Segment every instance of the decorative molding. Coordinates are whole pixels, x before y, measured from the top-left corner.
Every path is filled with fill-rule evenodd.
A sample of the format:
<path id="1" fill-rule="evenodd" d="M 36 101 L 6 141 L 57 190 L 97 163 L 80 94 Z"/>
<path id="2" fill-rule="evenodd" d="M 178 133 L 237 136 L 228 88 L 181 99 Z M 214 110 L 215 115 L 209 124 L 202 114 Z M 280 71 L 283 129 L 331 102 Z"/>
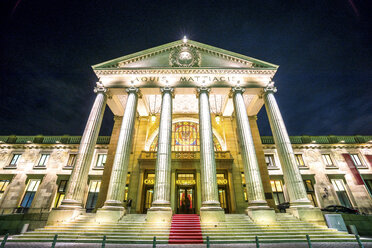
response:
<path id="1" fill-rule="evenodd" d="M 200 67 L 201 65 L 201 55 L 197 49 L 190 47 L 186 44 L 182 46 L 174 48 L 170 53 L 169 56 L 169 65 L 173 67 Z"/>
<path id="2" fill-rule="evenodd" d="M 230 69 L 224 68 L 223 69 L 213 68 L 170 68 L 158 69 L 160 68 L 154 69 L 137 69 L 95 69 L 94 72 L 98 75 L 122 75 L 129 74 L 133 75 L 152 74 L 156 75 L 157 74 L 236 74 L 259 75 L 274 75 L 276 71 L 275 69 L 248 69 L 250 68 L 244 69 L 245 68 L 239 69 L 234 68 Z"/>

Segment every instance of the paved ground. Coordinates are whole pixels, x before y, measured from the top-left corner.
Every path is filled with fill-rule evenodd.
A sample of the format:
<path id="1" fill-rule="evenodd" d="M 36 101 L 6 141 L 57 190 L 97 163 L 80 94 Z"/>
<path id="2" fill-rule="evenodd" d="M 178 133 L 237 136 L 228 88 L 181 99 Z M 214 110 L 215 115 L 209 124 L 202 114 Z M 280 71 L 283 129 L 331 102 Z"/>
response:
<path id="1" fill-rule="evenodd" d="M 360 248 L 357 243 L 341 243 L 323 242 L 321 243 L 313 243 L 311 247 L 315 248 Z M 23 247 L 32 248 L 51 248 L 51 243 L 7 243 L 4 248 L 19 248 Z M 277 244 L 260 244 L 260 248 L 308 248 L 307 243 L 279 243 Z M 81 248 L 100 248 L 103 246 L 99 244 L 87 244 L 65 243 L 57 244 L 55 248 L 68 248 L 72 247 Z M 214 248 L 256 248 L 256 244 L 233 244 L 225 245 L 219 244 L 213 245 L 213 244 L 209 247 Z M 130 248 L 151 248 L 153 245 L 130 245 L 106 244 L 105 248 L 117 248 L 121 247 Z M 164 248 L 205 248 L 207 245 L 158 245 L 155 247 Z M 365 248 L 372 248 L 372 242 L 363 244 Z"/>

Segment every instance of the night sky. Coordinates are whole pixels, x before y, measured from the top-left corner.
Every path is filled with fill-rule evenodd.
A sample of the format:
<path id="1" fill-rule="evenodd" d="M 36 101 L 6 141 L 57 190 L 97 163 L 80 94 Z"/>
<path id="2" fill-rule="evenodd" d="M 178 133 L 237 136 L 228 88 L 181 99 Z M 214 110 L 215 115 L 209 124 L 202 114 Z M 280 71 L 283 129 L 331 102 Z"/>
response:
<path id="1" fill-rule="evenodd" d="M 0 135 L 60 135 L 65 134 L 82 135 L 95 96 L 93 88 L 97 79 L 90 66 L 111 59 L 180 39 L 185 35 L 190 39 L 280 65 L 274 80 L 278 89 L 275 95 L 290 135 L 352 135 L 357 134 L 372 135 L 372 12 L 367 0 L 305 1 L 144 1 L 89 1 L 3 0 L 1 4 L 0 107 Z M 113 123 L 113 115 L 107 107 L 100 135 L 110 135 Z M 259 114 L 259 127 L 262 135 L 271 135 L 264 107 Z"/>

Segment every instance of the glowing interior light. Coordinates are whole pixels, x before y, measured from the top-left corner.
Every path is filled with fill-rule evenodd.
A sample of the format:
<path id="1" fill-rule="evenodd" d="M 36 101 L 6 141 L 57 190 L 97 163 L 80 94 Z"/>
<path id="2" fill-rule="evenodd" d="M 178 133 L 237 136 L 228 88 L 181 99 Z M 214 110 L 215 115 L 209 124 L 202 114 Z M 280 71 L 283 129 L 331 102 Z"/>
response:
<path id="1" fill-rule="evenodd" d="M 186 36 L 183 37 L 183 42 L 186 43 L 187 43 L 188 40 Z"/>
<path id="2" fill-rule="evenodd" d="M 215 116 L 216 123 L 219 124 L 220 124 L 221 118 L 218 114 L 217 116 Z"/>
<path id="3" fill-rule="evenodd" d="M 151 116 L 151 121 L 154 123 L 156 120 L 156 116 L 154 115 Z"/>

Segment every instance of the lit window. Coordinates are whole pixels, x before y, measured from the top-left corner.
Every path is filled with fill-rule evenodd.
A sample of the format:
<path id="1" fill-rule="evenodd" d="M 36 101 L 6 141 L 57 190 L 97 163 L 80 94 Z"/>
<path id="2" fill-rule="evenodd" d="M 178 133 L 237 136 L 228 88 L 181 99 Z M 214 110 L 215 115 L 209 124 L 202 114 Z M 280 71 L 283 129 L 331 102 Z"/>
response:
<path id="1" fill-rule="evenodd" d="M 75 165 L 77 154 L 69 154 L 68 163 L 67 161 L 66 167 L 71 167 L 71 168 Z"/>
<path id="2" fill-rule="evenodd" d="M 38 164 L 37 167 L 45 167 L 47 165 L 49 158 L 50 154 L 42 154 Z"/>
<path id="3" fill-rule="evenodd" d="M 276 167 L 274 159 L 274 156 L 272 155 L 265 155 L 265 160 L 267 167 L 271 168 Z"/>
<path id="4" fill-rule="evenodd" d="M 100 190 L 101 182 L 100 180 L 93 180 L 90 182 L 88 196 L 87 200 L 86 205 L 87 212 L 91 212 L 95 207 L 98 197 L 98 195 Z"/>
<path id="5" fill-rule="evenodd" d="M 243 194 L 244 192 L 244 199 L 247 203 L 248 201 L 248 196 L 246 187 L 246 183 L 245 176 L 244 172 L 241 172 L 242 183 L 244 191 Z"/>
<path id="6" fill-rule="evenodd" d="M 67 185 L 67 182 L 69 181 L 65 180 L 61 180 L 58 187 L 56 200 L 55 202 L 55 206 L 56 208 L 59 207 L 63 200 L 64 199 Z"/>
<path id="7" fill-rule="evenodd" d="M 279 203 L 284 203 L 285 201 L 283 190 L 282 180 L 271 180 L 270 182 L 273 193 L 274 198 L 276 206 L 277 205 L 281 204 Z"/>
<path id="8" fill-rule="evenodd" d="M 172 124 L 172 134 L 171 149 L 172 151 L 189 152 L 193 152 L 200 151 L 200 143 L 199 128 L 199 124 L 194 122 L 184 121 L 186 122 L 180 121 L 182 122 L 177 122 Z M 215 151 L 222 151 L 221 145 L 216 136 L 213 133 L 213 142 Z M 150 147 L 150 151 L 157 151 L 158 140 L 158 136 L 156 136 L 152 143 Z"/>
<path id="9" fill-rule="evenodd" d="M 103 168 L 106 162 L 107 155 L 105 154 L 98 154 L 98 156 L 96 166 L 98 168 Z"/>
<path id="10" fill-rule="evenodd" d="M 358 154 L 350 154 L 350 155 L 355 166 L 360 167 L 364 167 L 364 166 L 359 157 Z"/>
<path id="11" fill-rule="evenodd" d="M 6 189 L 10 182 L 9 180 L 0 180 L 0 199 L 2 199 L 2 197 Z"/>
<path id="12" fill-rule="evenodd" d="M 307 194 L 309 200 L 311 201 L 312 205 L 316 207 L 315 193 L 314 190 L 313 184 L 311 180 L 304 180 L 304 184 Z"/>
<path id="13" fill-rule="evenodd" d="M 352 207 L 350 200 L 347 193 L 346 188 L 342 179 L 333 179 L 331 180 L 337 194 L 339 200 L 341 204 L 342 205 L 346 207 Z"/>
<path id="14" fill-rule="evenodd" d="M 9 165 L 9 167 L 16 167 L 18 163 L 19 159 L 20 161 L 21 154 L 13 154 L 12 160 L 11 161 Z"/>
<path id="15" fill-rule="evenodd" d="M 330 154 L 322 154 L 322 157 L 324 162 L 326 166 L 334 166 L 333 162 L 330 156 Z"/>
<path id="16" fill-rule="evenodd" d="M 296 161 L 296 165 L 300 167 L 304 167 L 305 165 L 302 154 L 295 154 Z"/>
<path id="17" fill-rule="evenodd" d="M 20 205 L 20 207 L 26 208 L 30 208 L 32 202 L 39 186 L 41 181 L 40 179 L 30 179 L 28 183 L 26 188 L 26 192 Z"/>

